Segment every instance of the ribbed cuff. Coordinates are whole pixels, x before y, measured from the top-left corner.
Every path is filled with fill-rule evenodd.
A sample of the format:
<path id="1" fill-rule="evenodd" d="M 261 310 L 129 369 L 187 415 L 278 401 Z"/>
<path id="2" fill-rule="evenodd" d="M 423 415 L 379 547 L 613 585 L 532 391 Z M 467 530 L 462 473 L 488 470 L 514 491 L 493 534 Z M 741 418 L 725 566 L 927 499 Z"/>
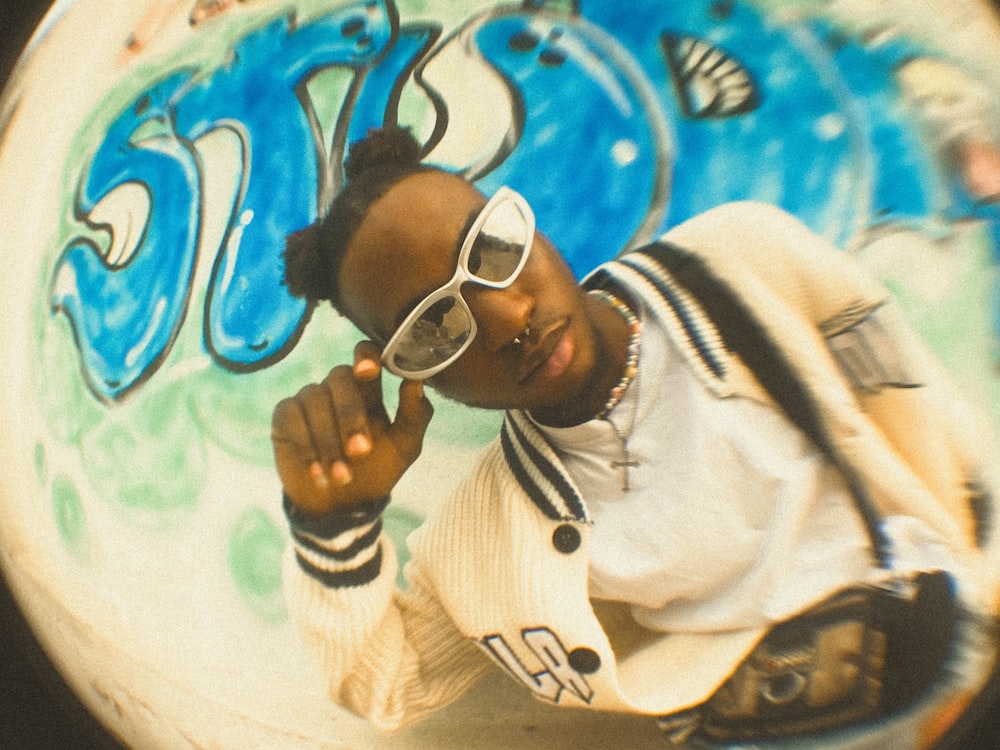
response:
<path id="1" fill-rule="evenodd" d="M 330 540 L 347 531 L 370 524 L 379 517 L 389 503 L 390 495 L 349 510 L 335 511 L 322 515 L 310 514 L 299 507 L 283 492 L 283 506 L 284 512 L 293 530 L 303 532 L 317 538 Z"/>
<path id="2" fill-rule="evenodd" d="M 303 511 L 284 495 L 284 511 L 289 521 L 296 559 L 303 571 L 326 587 L 339 588 L 362 586 L 377 578 L 382 569 L 382 551 L 380 543 L 382 528 L 381 514 L 389 502 L 389 496 L 353 509 L 316 516 Z"/>

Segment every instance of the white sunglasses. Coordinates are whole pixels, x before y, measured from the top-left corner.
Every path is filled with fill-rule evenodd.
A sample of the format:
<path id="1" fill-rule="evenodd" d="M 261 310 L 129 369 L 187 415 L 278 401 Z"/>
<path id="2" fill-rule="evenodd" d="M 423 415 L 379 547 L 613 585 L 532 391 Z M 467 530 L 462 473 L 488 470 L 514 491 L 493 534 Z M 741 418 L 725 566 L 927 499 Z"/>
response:
<path id="1" fill-rule="evenodd" d="M 446 368 L 460 357 L 472 342 L 477 332 L 477 324 L 467 303 L 460 293 L 462 284 L 470 282 L 497 289 L 505 288 L 514 282 L 526 263 L 533 243 L 534 231 L 534 215 L 525 199 L 510 188 L 501 187 L 490 199 L 475 219 L 464 239 L 459 253 L 456 271 L 450 281 L 427 295 L 404 319 L 384 347 L 381 358 L 384 365 L 390 372 L 407 379 L 420 380 L 428 378 Z"/>

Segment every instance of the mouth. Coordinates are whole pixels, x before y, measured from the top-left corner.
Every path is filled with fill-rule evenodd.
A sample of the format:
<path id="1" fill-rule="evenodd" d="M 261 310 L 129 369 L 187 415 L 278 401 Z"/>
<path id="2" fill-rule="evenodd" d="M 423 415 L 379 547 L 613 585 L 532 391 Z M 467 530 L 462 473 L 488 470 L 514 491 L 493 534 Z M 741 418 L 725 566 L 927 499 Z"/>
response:
<path id="1" fill-rule="evenodd" d="M 537 345 L 526 357 L 517 383 L 536 385 L 551 381 L 563 373 L 569 365 L 575 352 L 575 345 L 572 337 L 569 333 L 569 319 L 556 322 L 546 330 Z"/>

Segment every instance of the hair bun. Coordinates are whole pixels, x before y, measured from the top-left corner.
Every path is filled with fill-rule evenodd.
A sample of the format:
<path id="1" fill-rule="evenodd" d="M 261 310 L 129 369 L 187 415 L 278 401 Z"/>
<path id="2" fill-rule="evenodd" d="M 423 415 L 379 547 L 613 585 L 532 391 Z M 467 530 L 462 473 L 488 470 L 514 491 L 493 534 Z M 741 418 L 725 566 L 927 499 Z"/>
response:
<path id="1" fill-rule="evenodd" d="M 286 244 L 283 256 L 285 264 L 284 275 L 284 282 L 293 296 L 310 300 L 332 299 L 333 294 L 331 273 L 329 259 L 324 257 L 321 239 L 322 229 L 318 222 L 286 236 Z"/>
<path id="2" fill-rule="evenodd" d="M 411 169 L 419 165 L 421 157 L 421 147 L 409 129 L 394 124 L 369 130 L 365 138 L 353 144 L 344 165 L 345 175 L 349 181 L 364 173 L 377 168 Z"/>

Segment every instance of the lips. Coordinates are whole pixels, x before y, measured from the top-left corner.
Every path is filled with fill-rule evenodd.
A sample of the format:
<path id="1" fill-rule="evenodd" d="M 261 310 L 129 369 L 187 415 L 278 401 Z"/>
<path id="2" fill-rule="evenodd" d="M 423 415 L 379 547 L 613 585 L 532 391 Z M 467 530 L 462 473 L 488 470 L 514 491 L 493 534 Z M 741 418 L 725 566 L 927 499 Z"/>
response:
<path id="1" fill-rule="evenodd" d="M 574 342 L 568 331 L 570 321 L 564 320 L 556 323 L 547 328 L 537 345 L 527 355 L 520 371 L 519 383 L 524 384 L 530 383 L 534 385 L 550 381 L 562 374 L 571 362 L 575 349 Z"/>

